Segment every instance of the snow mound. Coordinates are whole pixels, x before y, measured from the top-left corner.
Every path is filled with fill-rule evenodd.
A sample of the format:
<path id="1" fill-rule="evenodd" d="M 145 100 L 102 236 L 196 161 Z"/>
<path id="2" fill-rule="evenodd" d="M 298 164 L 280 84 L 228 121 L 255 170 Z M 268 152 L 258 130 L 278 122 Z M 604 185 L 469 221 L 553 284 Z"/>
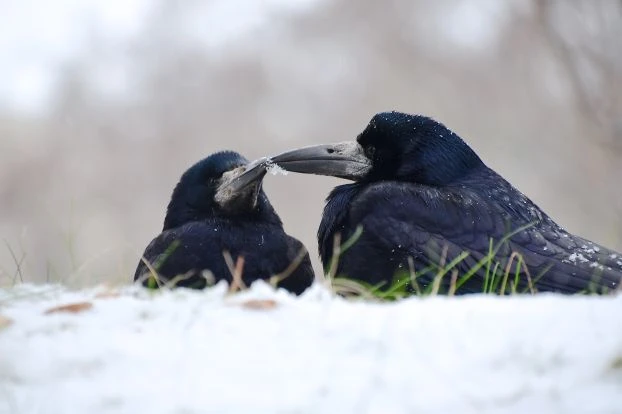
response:
<path id="1" fill-rule="evenodd" d="M 90 413 L 462 413 L 617 413 L 622 408 L 622 297 L 565 297 L 549 294 L 532 297 L 499 298 L 486 296 L 415 298 L 387 304 L 345 301 L 316 286 L 299 298 L 257 282 L 249 291 L 228 297 L 225 284 L 202 291 L 179 290 L 153 293 L 134 286 L 110 293 L 101 288 L 73 292 L 53 285 L 23 285 L 0 291 L 0 404 L 0 413 Z"/>

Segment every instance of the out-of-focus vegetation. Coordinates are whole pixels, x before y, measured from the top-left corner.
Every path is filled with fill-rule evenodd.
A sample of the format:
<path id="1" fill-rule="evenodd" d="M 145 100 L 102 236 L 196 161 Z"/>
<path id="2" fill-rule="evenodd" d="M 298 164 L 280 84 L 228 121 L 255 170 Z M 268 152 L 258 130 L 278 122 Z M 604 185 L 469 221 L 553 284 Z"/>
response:
<path id="1" fill-rule="evenodd" d="M 614 248 L 622 249 L 622 45 L 622 1 L 528 0 L 369 1 L 321 0 L 268 6 L 271 12 L 259 13 L 257 3 L 239 2 L 235 11 L 223 14 L 226 2 L 152 1 L 136 33 L 122 37 L 110 36 L 94 23 L 82 36 L 81 48 L 61 63 L 50 99 L 42 110 L 21 112 L 5 99 L 0 111 L 0 234 L 5 242 L 0 248 L 0 284 L 8 284 L 16 277 L 31 281 L 60 280 L 79 286 L 105 280 L 130 280 L 143 248 L 160 230 L 170 191 L 185 168 L 210 152 L 232 148 L 251 158 L 268 155 L 296 146 L 355 138 L 375 112 L 393 109 L 436 117 L 468 141 L 486 162 L 518 187 L 568 230 Z M 325 195 L 340 180 L 291 174 L 267 178 L 264 186 L 290 233 L 304 241 L 315 260 L 317 253 L 315 235 Z M 0 5 L 0 13 L 8 19 L 18 3 Z M 0 44 L 19 48 L 19 37 Z M 42 53 L 26 44 L 21 53 Z M 37 9 L 42 13 L 53 4 L 42 2 Z"/>

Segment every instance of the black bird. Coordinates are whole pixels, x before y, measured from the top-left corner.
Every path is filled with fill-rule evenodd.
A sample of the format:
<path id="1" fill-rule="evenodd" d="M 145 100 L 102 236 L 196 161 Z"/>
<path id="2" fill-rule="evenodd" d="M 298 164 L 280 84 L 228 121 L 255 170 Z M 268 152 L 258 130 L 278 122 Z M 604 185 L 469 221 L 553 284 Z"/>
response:
<path id="1" fill-rule="evenodd" d="M 180 276 L 174 286 L 190 287 L 201 289 L 207 285 L 206 271 L 210 271 L 215 281 L 225 280 L 231 283 L 232 275 L 223 252 L 228 251 L 234 263 L 241 255 L 244 260 L 242 279 L 247 286 L 257 279 L 266 279 L 291 271 L 290 275 L 279 282 L 278 286 L 299 295 L 312 284 L 314 276 L 308 253 L 301 242 L 285 233 L 281 221 L 261 187 L 262 180 L 266 173 L 267 165 L 263 159 L 250 163 L 238 153 L 225 151 L 213 154 L 195 164 L 184 173 L 173 192 L 167 211 L 162 232 L 147 247 L 143 256 L 157 272 L 159 281 L 166 282 Z M 141 258 L 133 280 L 140 280 L 146 286 L 149 282 L 151 271 Z"/>
<path id="2" fill-rule="evenodd" d="M 612 290 L 619 285 L 622 275 L 622 255 L 564 230 L 530 200 L 485 164 L 461 138 L 442 124 L 428 117 L 395 112 L 376 114 L 355 141 L 296 149 L 271 159 L 288 171 L 334 176 L 355 181 L 336 187 L 328 196 L 318 232 L 319 252 L 325 268 L 332 261 L 334 236 L 339 233 L 343 242 L 352 237 L 358 225 L 362 228 L 359 239 L 339 257 L 337 274 L 372 284 L 391 283 L 396 275 L 417 275 L 418 282 L 428 286 L 438 271 L 438 265 L 449 264 L 464 252 L 469 254 L 453 268 L 458 270 L 457 293 L 481 292 L 491 287 L 493 271 L 500 275 L 510 265 L 508 288 L 513 283 L 523 291 L 529 289 L 567 293 Z M 448 289 L 450 276 L 444 276 L 444 289 Z M 516 271 L 519 255 L 525 262 Z M 469 270 L 476 270 L 475 274 L 468 278 Z M 477 263 L 491 263 L 478 268 Z M 494 261 L 485 258 L 494 256 Z"/>

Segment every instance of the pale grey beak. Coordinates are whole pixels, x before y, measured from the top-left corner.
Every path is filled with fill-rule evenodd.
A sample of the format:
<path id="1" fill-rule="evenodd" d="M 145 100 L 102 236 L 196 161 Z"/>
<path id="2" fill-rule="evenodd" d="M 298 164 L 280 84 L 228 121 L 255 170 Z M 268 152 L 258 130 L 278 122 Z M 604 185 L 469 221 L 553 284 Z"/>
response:
<path id="1" fill-rule="evenodd" d="M 311 146 L 293 150 L 271 157 L 271 160 L 282 168 L 289 171 L 302 173 L 332 176 L 356 181 L 362 179 L 371 171 L 372 165 L 372 161 L 366 156 L 362 147 L 356 141 L 350 141 L 334 144 Z"/>
<path id="2" fill-rule="evenodd" d="M 254 161 L 246 165 L 241 173 L 234 173 L 226 183 L 222 182 L 232 191 L 235 192 L 243 191 L 248 185 L 261 185 L 261 181 L 267 172 L 267 167 L 269 162 L 268 158 L 264 157 Z M 232 171 L 233 172 L 237 172 L 237 169 Z"/>
<path id="3" fill-rule="evenodd" d="M 260 191 L 263 178 L 267 171 L 267 167 L 269 163 L 269 159 L 264 157 L 249 163 L 245 166 L 239 167 L 223 174 L 221 182 L 215 195 L 215 199 L 222 207 L 230 210 L 247 207 L 255 208 L 257 202 L 257 198 Z"/>

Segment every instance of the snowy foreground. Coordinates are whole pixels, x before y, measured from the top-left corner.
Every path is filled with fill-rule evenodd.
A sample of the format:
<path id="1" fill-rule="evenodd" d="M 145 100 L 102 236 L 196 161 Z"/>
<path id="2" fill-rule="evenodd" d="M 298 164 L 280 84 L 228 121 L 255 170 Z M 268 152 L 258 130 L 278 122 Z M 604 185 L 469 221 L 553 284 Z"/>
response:
<path id="1" fill-rule="evenodd" d="M 153 294 L 132 286 L 113 294 L 101 288 L 70 293 L 56 286 L 22 286 L 0 291 L 0 413 L 90 414 L 105 413 L 438 413 L 622 413 L 622 296 L 614 298 L 542 296 L 505 298 L 478 296 L 458 298 L 415 298 L 391 304 L 354 302 L 336 298 L 317 286 L 299 299 L 257 283 L 250 291 L 227 297 L 224 284 L 202 292 L 180 290 Z"/>

